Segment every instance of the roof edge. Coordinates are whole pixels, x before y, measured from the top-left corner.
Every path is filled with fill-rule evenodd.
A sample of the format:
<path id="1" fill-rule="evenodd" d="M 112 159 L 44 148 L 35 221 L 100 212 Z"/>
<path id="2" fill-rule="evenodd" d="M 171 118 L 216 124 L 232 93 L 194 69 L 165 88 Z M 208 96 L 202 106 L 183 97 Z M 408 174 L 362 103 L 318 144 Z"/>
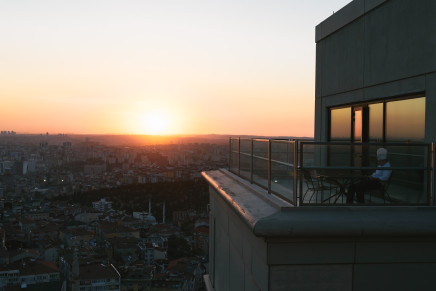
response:
<path id="1" fill-rule="evenodd" d="M 315 28 L 315 42 L 319 42 L 326 37 L 350 23 L 389 0 L 354 0 L 326 19 L 319 24 Z"/>

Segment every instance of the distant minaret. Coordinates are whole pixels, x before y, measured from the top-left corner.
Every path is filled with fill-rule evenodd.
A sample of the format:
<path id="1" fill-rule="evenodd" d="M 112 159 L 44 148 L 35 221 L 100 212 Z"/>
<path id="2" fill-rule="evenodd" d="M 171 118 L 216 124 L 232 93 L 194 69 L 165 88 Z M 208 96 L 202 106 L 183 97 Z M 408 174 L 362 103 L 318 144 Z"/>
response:
<path id="1" fill-rule="evenodd" d="M 74 255 L 72 267 L 72 291 L 79 291 L 79 265 L 78 256 L 78 252 L 77 248 L 75 248 L 74 253 Z"/>
<path id="2" fill-rule="evenodd" d="M 163 203 L 163 224 L 165 224 L 165 209 L 166 211 L 165 206 L 165 200 Z"/>
<path id="3" fill-rule="evenodd" d="M 151 199 L 149 199 L 149 209 L 148 214 L 150 217 L 151 213 Z"/>

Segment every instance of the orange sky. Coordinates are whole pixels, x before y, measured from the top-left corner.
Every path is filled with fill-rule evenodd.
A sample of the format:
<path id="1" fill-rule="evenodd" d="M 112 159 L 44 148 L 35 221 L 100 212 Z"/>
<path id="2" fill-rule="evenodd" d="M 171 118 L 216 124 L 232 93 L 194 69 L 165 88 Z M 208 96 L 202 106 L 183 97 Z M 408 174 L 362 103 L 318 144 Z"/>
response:
<path id="1" fill-rule="evenodd" d="M 315 55 L 314 26 L 348 2 L 343 0 L 319 1 L 229 1 L 119 1 L 43 1 L 4 1 L 0 3 L 0 34 L 2 38 L 0 49 L 0 93 L 2 104 L 0 111 L 1 130 L 13 130 L 19 133 L 49 133 L 182 134 L 216 134 L 313 136 Z"/>

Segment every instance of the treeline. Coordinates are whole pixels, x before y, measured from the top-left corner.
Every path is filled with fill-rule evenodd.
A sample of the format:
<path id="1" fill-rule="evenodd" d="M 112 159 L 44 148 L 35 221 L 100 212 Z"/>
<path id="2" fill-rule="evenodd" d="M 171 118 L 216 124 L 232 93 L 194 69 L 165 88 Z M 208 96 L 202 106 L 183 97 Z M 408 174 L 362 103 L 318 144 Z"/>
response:
<path id="1" fill-rule="evenodd" d="M 168 182 L 148 184 L 135 184 L 106 189 L 102 189 L 84 192 L 75 193 L 72 198 L 71 202 L 92 207 L 92 202 L 105 198 L 109 201 L 113 202 L 113 208 L 119 210 L 125 210 L 129 212 L 138 211 L 148 211 L 149 200 L 151 200 L 152 209 L 152 213 L 160 223 L 162 221 L 163 203 L 165 200 L 166 210 L 166 219 L 171 218 L 172 211 L 193 210 L 201 212 L 206 212 L 206 208 L 209 200 L 207 183 L 202 179 L 197 181 L 190 181 Z"/>

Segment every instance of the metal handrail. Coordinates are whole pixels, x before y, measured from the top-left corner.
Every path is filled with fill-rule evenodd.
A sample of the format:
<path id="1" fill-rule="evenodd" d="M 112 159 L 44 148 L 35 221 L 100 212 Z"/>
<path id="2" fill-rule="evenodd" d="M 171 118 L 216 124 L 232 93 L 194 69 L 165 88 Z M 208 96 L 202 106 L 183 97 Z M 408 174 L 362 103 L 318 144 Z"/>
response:
<path id="1" fill-rule="evenodd" d="M 250 173 L 249 177 L 250 183 L 256 184 L 266 189 L 270 194 L 273 193 L 280 196 L 289 202 L 297 206 L 301 205 L 300 203 L 303 179 L 300 178 L 300 173 L 303 169 L 314 170 L 376 170 L 381 168 L 374 166 L 304 166 L 304 154 L 308 153 L 313 155 L 312 151 L 304 151 L 306 145 L 347 146 L 367 146 L 398 147 L 404 146 L 411 147 L 428 147 L 428 153 L 423 156 L 414 154 L 407 154 L 391 152 L 392 155 L 403 156 L 424 157 L 427 162 L 427 166 L 413 166 L 403 167 L 397 166 L 383 167 L 383 170 L 418 171 L 427 171 L 429 180 L 428 186 L 429 204 L 435 206 L 436 202 L 434 198 L 436 190 L 435 184 L 436 174 L 435 168 L 436 164 L 436 147 L 435 143 L 430 144 L 424 143 L 366 143 L 344 142 L 321 142 L 309 141 L 305 139 L 301 140 L 279 139 L 253 138 L 229 138 L 230 155 L 229 162 L 231 162 L 230 167 L 233 167 L 233 153 L 237 158 L 237 174 L 243 178 L 241 175 L 241 156 L 250 157 Z M 292 174 L 292 197 L 286 197 L 272 190 L 272 164 L 288 167 L 292 169 L 291 176 Z M 267 187 L 253 179 L 254 167 L 254 159 L 258 159 L 267 162 L 266 170 L 267 172 Z M 287 156 L 292 157 L 292 162 L 285 162 L 272 158 L 272 145 L 277 143 L 286 144 L 291 146 L 288 150 L 280 152 L 274 152 L 274 154 L 287 154 L 291 151 L 294 153 Z M 265 153 L 266 157 L 257 155 L 254 151 L 254 142 L 268 143 Z M 241 151 L 241 141 L 245 142 L 250 141 L 250 151 Z M 237 150 L 233 149 L 233 142 L 237 142 Z M 230 171 L 235 172 L 232 168 Z"/>
<path id="2" fill-rule="evenodd" d="M 302 166 L 298 169 L 307 169 L 312 170 L 310 169 L 331 170 L 381 170 L 379 169 L 386 170 L 401 170 L 406 171 L 411 170 L 409 171 L 416 170 L 421 171 L 425 170 L 429 170 L 429 168 L 427 167 L 385 167 L 381 168 L 376 166 L 367 166 L 363 167 L 353 166 Z"/>
<path id="3" fill-rule="evenodd" d="M 284 162 L 272 159 L 266 158 L 268 157 L 257 156 L 252 154 L 241 152 L 242 153 L 238 153 L 241 155 L 255 158 L 266 161 L 270 161 L 275 163 L 277 164 L 281 164 L 281 165 L 293 167 L 295 165 L 293 164 Z M 233 153 L 237 153 L 239 152 L 235 152 Z"/>

